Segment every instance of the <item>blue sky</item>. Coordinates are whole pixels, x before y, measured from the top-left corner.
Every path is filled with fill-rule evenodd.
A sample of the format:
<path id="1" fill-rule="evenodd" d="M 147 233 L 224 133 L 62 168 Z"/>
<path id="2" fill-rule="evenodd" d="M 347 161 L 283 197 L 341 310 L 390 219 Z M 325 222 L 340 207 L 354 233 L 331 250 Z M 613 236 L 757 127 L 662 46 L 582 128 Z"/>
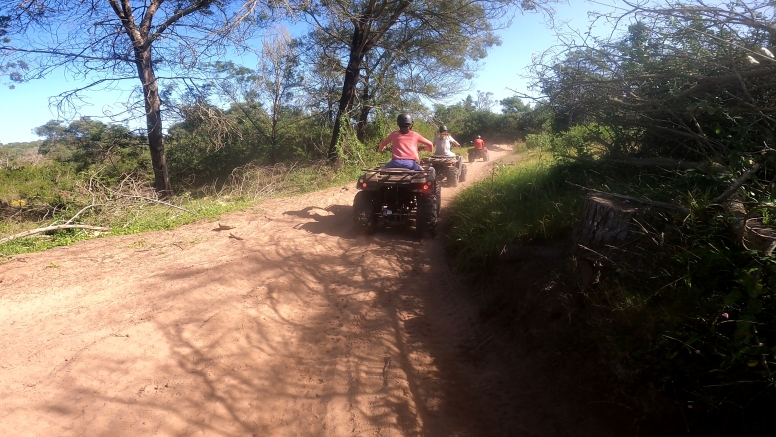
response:
<path id="1" fill-rule="evenodd" d="M 511 26 L 497 32 L 503 41 L 501 46 L 495 47 L 484 61 L 484 67 L 473 82 L 471 94 L 476 98 L 476 91 L 491 92 L 496 101 L 514 95 L 510 89 L 528 93 L 526 80 L 520 77 L 530 63 L 533 54 L 542 52 L 557 42 L 554 31 L 549 29 L 545 19 L 536 13 L 516 16 Z M 17 85 L 15 89 L 0 88 L 0 144 L 40 140 L 31 130 L 53 119 L 72 120 L 58 115 L 55 108 L 49 108 L 49 99 L 62 92 L 78 87 L 79 83 L 68 77 L 62 71 L 39 80 Z M 119 92 L 95 92 L 85 96 L 90 105 L 82 108 L 77 116 L 89 116 L 108 122 L 100 117 L 114 102 L 126 100 L 127 94 Z M 562 21 L 569 21 L 569 26 L 577 29 L 587 27 L 587 11 L 592 8 L 588 2 L 580 0 L 570 0 L 575 5 L 558 5 L 556 19 Z M 447 104 L 451 104 L 465 98 L 467 92 L 452 98 Z"/>

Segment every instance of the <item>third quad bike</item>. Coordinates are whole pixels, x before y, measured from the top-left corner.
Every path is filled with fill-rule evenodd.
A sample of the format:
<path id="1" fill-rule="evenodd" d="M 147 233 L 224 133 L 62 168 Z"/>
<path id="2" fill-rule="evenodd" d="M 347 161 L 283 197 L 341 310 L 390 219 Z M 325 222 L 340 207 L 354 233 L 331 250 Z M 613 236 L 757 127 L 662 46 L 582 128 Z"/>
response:
<path id="1" fill-rule="evenodd" d="M 470 148 L 468 151 L 468 162 L 473 163 L 476 159 L 481 158 L 486 162 L 489 160 L 489 153 L 487 147 L 484 146 L 480 149 L 476 148 Z"/>
<path id="2" fill-rule="evenodd" d="M 422 170 L 413 170 L 378 167 L 367 169 L 363 169 L 364 173 L 358 179 L 356 196 L 353 205 L 355 225 L 357 230 L 370 234 L 376 232 L 379 226 L 408 226 L 413 223 L 417 234 L 420 238 L 427 232 L 435 235 L 437 219 L 441 204 L 441 187 L 437 182 L 434 167 L 429 164 L 421 164 Z"/>
<path id="3" fill-rule="evenodd" d="M 443 156 L 433 155 L 423 159 L 423 164 L 427 163 L 433 166 L 436 172 L 436 176 L 439 181 L 446 180 L 451 187 L 456 187 L 459 182 L 463 182 L 466 180 L 467 172 L 467 166 L 463 162 L 462 157 L 458 155 L 452 156 Z"/>

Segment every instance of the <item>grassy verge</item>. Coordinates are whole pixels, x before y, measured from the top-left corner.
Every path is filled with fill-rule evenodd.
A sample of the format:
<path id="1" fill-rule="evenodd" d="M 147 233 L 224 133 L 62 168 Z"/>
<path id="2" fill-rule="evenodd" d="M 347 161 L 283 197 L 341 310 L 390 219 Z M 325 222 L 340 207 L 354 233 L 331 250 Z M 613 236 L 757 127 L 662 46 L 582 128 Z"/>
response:
<path id="1" fill-rule="evenodd" d="M 173 228 L 200 220 L 214 220 L 226 213 L 244 209 L 266 200 L 297 195 L 355 181 L 362 167 L 372 165 L 385 159 L 384 155 L 365 153 L 360 161 L 351 163 L 338 171 L 323 163 L 299 165 L 278 165 L 271 167 L 247 166 L 234 170 L 225 182 L 178 194 L 165 205 L 158 202 L 147 180 L 126 178 L 117 185 L 106 186 L 98 178 L 73 172 L 65 166 L 35 167 L 18 170 L 0 170 L 0 181 L 4 182 L 0 191 L 0 211 L 5 219 L 0 222 L 0 238 L 36 228 L 65 223 L 82 211 L 72 223 L 111 228 L 110 232 L 104 233 L 82 230 L 66 229 L 13 240 L 0 244 L 0 262 L 13 255 L 40 251 L 100 236 L 126 235 Z"/>
<path id="2" fill-rule="evenodd" d="M 488 272 L 497 260 L 505 245 L 536 243 L 558 240 L 567 234 L 576 218 L 574 214 L 581 203 L 580 190 L 568 184 L 568 169 L 558 167 L 550 155 L 538 151 L 520 152 L 517 159 L 509 159 L 510 163 L 496 163 L 490 176 L 474 184 L 458 195 L 451 206 L 451 227 L 448 233 L 448 246 L 456 258 L 458 269 L 469 273 Z"/>

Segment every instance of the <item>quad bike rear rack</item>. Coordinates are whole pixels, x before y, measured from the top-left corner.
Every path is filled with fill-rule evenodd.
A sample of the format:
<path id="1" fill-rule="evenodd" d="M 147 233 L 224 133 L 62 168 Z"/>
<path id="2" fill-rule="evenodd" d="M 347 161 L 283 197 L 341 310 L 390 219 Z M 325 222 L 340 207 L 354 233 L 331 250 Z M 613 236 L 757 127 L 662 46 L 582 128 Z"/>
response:
<path id="1" fill-rule="evenodd" d="M 445 156 L 433 155 L 425 158 L 422 160 L 430 163 L 435 161 L 438 162 L 455 163 L 459 159 L 458 155 L 454 156 Z"/>
<path id="2" fill-rule="evenodd" d="M 365 168 L 361 170 L 365 172 L 362 178 L 362 182 L 371 183 L 369 182 L 392 185 L 393 184 L 420 183 L 426 182 L 429 176 L 435 175 L 435 170 L 432 168 L 425 170 L 393 169 L 395 168 L 388 169 L 379 167 L 373 168 Z"/>

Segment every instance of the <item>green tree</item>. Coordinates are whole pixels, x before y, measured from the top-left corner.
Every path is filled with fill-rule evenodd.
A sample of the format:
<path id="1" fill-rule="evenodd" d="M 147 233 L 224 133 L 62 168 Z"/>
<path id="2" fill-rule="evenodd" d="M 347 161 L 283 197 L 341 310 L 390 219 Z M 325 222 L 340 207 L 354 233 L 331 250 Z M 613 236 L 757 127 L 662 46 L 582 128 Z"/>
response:
<path id="1" fill-rule="evenodd" d="M 487 49 L 498 41 L 489 22 L 510 13 L 516 7 L 536 7 L 550 2 L 490 1 L 479 0 L 469 1 L 450 0 L 440 1 L 385 0 L 366 0 L 358 1 L 336 0 L 323 2 L 314 2 L 308 12 L 310 18 L 324 33 L 341 42 L 346 49 L 343 81 L 328 152 L 330 158 L 335 158 L 343 122 L 349 122 L 351 111 L 359 96 L 359 88 L 368 57 L 372 56 L 373 66 L 388 65 L 418 69 L 431 72 L 443 69 L 463 69 L 466 61 L 483 57 Z M 362 88 L 361 100 L 371 104 L 373 93 L 370 89 Z M 369 73 L 370 79 L 380 76 L 373 67 Z M 423 87 L 413 86 L 406 89 L 419 90 Z M 382 65 L 381 60 L 391 61 Z M 432 84 L 426 82 L 429 91 Z M 425 58 L 418 56 L 419 51 Z"/>
<path id="2" fill-rule="evenodd" d="M 38 150 L 41 154 L 56 161 L 73 163 L 79 171 L 95 166 L 106 169 L 108 176 L 119 177 L 126 173 L 135 171 L 137 166 L 143 164 L 142 157 L 142 138 L 135 135 L 125 127 L 117 124 L 107 124 L 85 116 L 66 125 L 59 121 L 52 120 L 34 130 L 36 134 L 44 139 Z"/>
<path id="3" fill-rule="evenodd" d="M 78 93 L 86 89 L 108 89 L 129 78 L 138 78 L 142 95 L 141 99 L 156 189 L 164 197 L 172 194 L 164 148 L 162 102 L 157 70 L 161 68 L 184 77 L 189 76 L 191 70 L 197 68 L 201 59 L 216 54 L 223 49 L 229 35 L 246 35 L 240 32 L 231 33 L 245 18 L 253 17 L 251 24 L 260 23 L 267 10 L 256 1 L 181 0 L 174 1 L 147 0 L 138 5 L 129 0 L 86 1 L 82 0 L 32 0 L 24 2 L 4 2 L 0 7 L 0 16 L 7 16 L 5 28 L 8 33 L 20 37 L 0 47 L 0 53 L 12 63 L 18 63 L 29 58 L 31 66 L 28 77 L 40 77 L 66 64 L 83 77 L 100 76 L 98 80 L 59 96 L 66 102 L 77 97 Z"/>
<path id="4" fill-rule="evenodd" d="M 517 96 L 513 96 L 500 100 L 499 102 L 502 107 L 502 113 L 506 114 L 513 113 L 519 114 L 528 112 L 532 109 L 527 105 Z"/>

